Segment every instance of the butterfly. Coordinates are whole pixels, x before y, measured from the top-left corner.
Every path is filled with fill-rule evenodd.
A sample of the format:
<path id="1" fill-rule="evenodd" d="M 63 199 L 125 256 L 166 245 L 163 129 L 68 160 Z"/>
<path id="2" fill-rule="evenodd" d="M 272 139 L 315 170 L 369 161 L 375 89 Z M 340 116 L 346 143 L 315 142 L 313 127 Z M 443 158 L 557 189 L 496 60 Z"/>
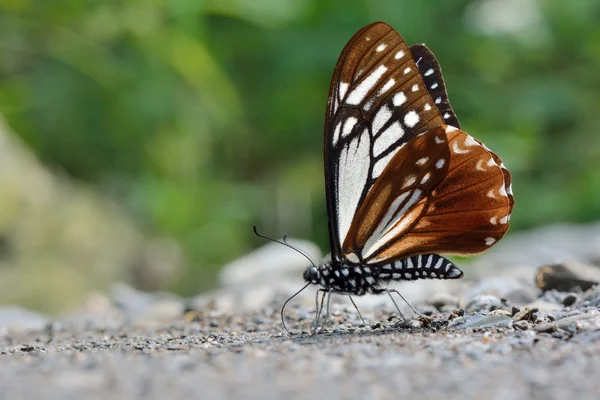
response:
<path id="1" fill-rule="evenodd" d="M 472 255 L 487 250 L 506 234 L 514 202 L 510 175 L 500 158 L 479 141 L 460 129 L 460 124 L 450 105 L 440 67 L 433 53 L 424 45 L 408 46 L 399 34 L 386 23 L 377 22 L 360 29 L 343 49 L 334 71 L 326 110 L 324 150 L 325 188 L 331 253 L 327 262 L 307 268 L 302 275 L 307 285 L 319 285 L 322 296 L 320 309 L 317 290 L 316 334 L 325 295 L 329 294 L 327 310 L 332 293 L 361 296 L 366 294 L 399 293 L 386 287 L 389 282 L 423 279 L 458 279 L 465 275 L 454 263 L 438 254 Z"/>

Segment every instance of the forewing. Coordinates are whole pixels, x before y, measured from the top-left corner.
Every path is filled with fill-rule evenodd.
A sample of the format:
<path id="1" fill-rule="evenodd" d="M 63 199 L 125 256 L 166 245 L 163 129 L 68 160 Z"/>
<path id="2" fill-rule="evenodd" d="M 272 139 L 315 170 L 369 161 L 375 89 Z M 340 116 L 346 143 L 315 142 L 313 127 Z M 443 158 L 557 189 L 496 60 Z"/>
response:
<path id="1" fill-rule="evenodd" d="M 442 74 L 441 67 L 438 62 L 432 51 L 423 44 L 410 45 L 410 50 L 422 76 L 424 83 L 432 98 L 435 105 L 441 114 L 445 124 L 453 126 L 460 129 L 460 124 L 457 117 L 452 108 L 449 101 L 444 79 Z"/>
<path id="2" fill-rule="evenodd" d="M 341 244 L 346 238 L 355 214 L 363 202 L 374 183 L 386 166 L 399 150 L 400 146 L 415 137 L 417 133 L 439 126 L 443 123 L 442 117 L 425 87 L 421 75 L 408 47 L 400 35 L 387 24 L 379 22 L 370 25 L 357 32 L 342 51 L 334 72 L 330 89 L 325 126 L 325 174 L 327 205 L 332 258 L 340 260 L 343 256 Z"/>
<path id="3" fill-rule="evenodd" d="M 412 256 L 431 253 L 474 254 L 484 251 L 496 242 L 506 233 L 514 201 L 512 194 L 510 175 L 499 158 L 481 143 L 466 133 L 451 126 L 441 126 L 428 131 L 406 144 L 394 157 L 376 182 L 359 210 L 348 237 L 354 237 L 355 241 L 345 240 L 343 250 L 346 256 L 370 264 L 382 264 Z"/>

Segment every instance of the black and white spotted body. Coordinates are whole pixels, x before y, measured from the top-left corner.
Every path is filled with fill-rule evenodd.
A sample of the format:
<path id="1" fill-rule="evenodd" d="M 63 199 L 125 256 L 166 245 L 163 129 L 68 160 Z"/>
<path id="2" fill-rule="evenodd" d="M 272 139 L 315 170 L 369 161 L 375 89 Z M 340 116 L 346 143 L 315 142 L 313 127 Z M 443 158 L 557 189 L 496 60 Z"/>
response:
<path id="1" fill-rule="evenodd" d="M 436 254 L 428 254 L 411 257 L 380 266 L 366 266 L 341 262 L 327 262 L 315 267 L 310 267 L 305 270 L 304 277 L 306 282 L 320 285 L 324 290 L 344 294 L 361 296 L 367 294 L 379 294 L 387 292 L 386 284 L 392 281 L 407 281 L 421 279 L 457 279 L 463 277 L 464 273 L 450 261 L 443 257 Z"/>

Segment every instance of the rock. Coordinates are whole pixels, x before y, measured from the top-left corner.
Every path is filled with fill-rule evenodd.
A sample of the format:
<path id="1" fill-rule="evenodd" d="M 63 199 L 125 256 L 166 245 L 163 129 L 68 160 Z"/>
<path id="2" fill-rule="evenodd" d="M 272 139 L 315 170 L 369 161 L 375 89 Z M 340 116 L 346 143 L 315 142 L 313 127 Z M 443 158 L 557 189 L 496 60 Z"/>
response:
<path id="1" fill-rule="evenodd" d="M 502 309 L 496 309 L 494 310 L 489 312 L 488 315 L 491 316 L 505 316 L 512 317 L 512 313 L 510 311 Z"/>
<path id="2" fill-rule="evenodd" d="M 490 311 L 502 307 L 502 302 L 497 297 L 490 295 L 478 295 L 473 298 L 465 307 L 465 311 L 468 313 L 475 313 L 485 311 Z"/>
<path id="3" fill-rule="evenodd" d="M 427 300 L 426 303 L 434 307 L 440 311 L 445 306 L 450 306 L 454 308 L 458 307 L 459 299 L 452 295 L 444 292 L 436 293 Z"/>
<path id="4" fill-rule="evenodd" d="M 576 304 L 579 298 L 576 293 L 569 293 L 563 298 L 562 302 L 565 307 L 570 307 Z"/>
<path id="5" fill-rule="evenodd" d="M 540 267 L 536 273 L 535 282 L 538 287 L 544 291 L 552 290 L 554 289 L 563 292 L 567 292 L 579 289 L 585 291 L 596 285 L 600 282 L 600 268 L 573 261 L 563 263 L 548 265 Z"/>
<path id="6" fill-rule="evenodd" d="M 9 333 L 14 333 L 43 330 L 50 322 L 49 318 L 42 314 L 34 311 L 29 310 L 19 306 L 6 306 L 0 308 L 0 334 L 5 335 Z"/>
<path id="7" fill-rule="evenodd" d="M 477 329 L 488 328 L 492 327 L 509 326 L 513 321 L 511 317 L 505 316 L 501 316 L 470 315 L 458 318 L 453 320 L 449 323 L 448 328 L 459 329 L 467 329 L 465 328 Z"/>
<path id="8" fill-rule="evenodd" d="M 535 330 L 538 332 L 543 333 L 551 333 L 556 331 L 557 327 L 556 323 L 552 322 L 553 323 L 543 323 L 535 326 Z"/>
<path id="9" fill-rule="evenodd" d="M 530 303 L 525 306 L 530 309 L 534 309 L 534 308 L 542 312 L 553 312 L 557 311 L 562 310 L 563 306 L 560 304 L 552 303 L 540 300 L 536 300 L 536 301 Z"/>
<path id="10" fill-rule="evenodd" d="M 531 321 L 532 317 L 533 314 L 539 310 L 536 308 L 525 307 L 520 311 L 516 313 L 513 317 L 514 321 L 520 321 L 524 320 Z"/>
<path id="11" fill-rule="evenodd" d="M 594 310 L 589 310 L 588 312 L 560 319 L 556 322 L 558 327 L 562 329 L 567 329 L 570 327 L 574 328 L 573 331 L 595 331 L 600 330 L 600 311 Z"/>
<path id="12" fill-rule="evenodd" d="M 90 293 L 81 306 L 70 312 L 62 315 L 58 320 L 58 326 L 67 329 L 74 329 L 78 330 L 91 329 L 116 329 L 124 325 L 126 321 L 126 316 L 124 312 L 116 306 L 105 294 L 99 293 Z"/>
<path id="13" fill-rule="evenodd" d="M 507 271 L 506 266 L 516 266 L 530 280 L 537 266 L 545 264 L 554 264 L 558 260 L 578 259 L 584 261 L 591 261 L 600 260 L 600 221 L 594 223 L 584 224 L 557 224 L 542 227 L 528 231 L 522 231 L 510 234 L 485 253 L 477 257 L 470 265 L 482 275 L 491 274 L 497 274 L 501 271 Z"/>
<path id="14" fill-rule="evenodd" d="M 247 288 L 257 283 L 262 284 L 266 282 L 276 284 L 280 281 L 281 277 L 293 277 L 302 283 L 302 271 L 311 264 L 303 255 L 281 244 L 270 242 L 256 250 L 224 266 L 221 271 L 218 279 L 221 285 L 228 287 Z M 317 245 L 311 242 L 297 239 L 288 239 L 289 243 L 305 252 L 317 263 L 321 258 L 321 253 Z"/>
<path id="15" fill-rule="evenodd" d="M 112 286 L 111 297 L 113 301 L 119 308 L 123 310 L 128 320 L 132 325 L 139 326 L 151 326 L 180 318 L 182 317 L 185 309 L 184 302 L 178 297 L 172 294 L 164 293 L 148 293 L 137 290 L 123 283 L 118 283 Z"/>
<path id="16" fill-rule="evenodd" d="M 516 278 L 500 276 L 502 277 L 493 277 L 484 279 L 474 286 L 469 291 L 461 300 L 461 304 L 466 304 L 472 301 L 476 297 L 480 295 L 491 295 L 501 299 L 505 299 L 512 304 L 526 304 L 533 301 L 537 298 L 537 289 L 530 285 Z"/>
<path id="17" fill-rule="evenodd" d="M 521 320 L 513 322 L 513 327 L 520 330 L 526 330 L 530 329 L 531 325 L 530 323 L 524 320 Z"/>

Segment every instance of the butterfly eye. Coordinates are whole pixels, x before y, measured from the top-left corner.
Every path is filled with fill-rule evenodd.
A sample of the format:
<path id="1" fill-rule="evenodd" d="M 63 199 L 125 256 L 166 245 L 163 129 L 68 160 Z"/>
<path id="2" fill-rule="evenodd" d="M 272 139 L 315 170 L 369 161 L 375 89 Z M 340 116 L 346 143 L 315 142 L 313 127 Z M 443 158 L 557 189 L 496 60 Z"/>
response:
<path id="1" fill-rule="evenodd" d="M 317 268 L 315 267 L 310 267 L 305 270 L 304 277 L 305 280 L 311 282 L 316 283 L 318 282 L 320 278 L 320 274 Z"/>

